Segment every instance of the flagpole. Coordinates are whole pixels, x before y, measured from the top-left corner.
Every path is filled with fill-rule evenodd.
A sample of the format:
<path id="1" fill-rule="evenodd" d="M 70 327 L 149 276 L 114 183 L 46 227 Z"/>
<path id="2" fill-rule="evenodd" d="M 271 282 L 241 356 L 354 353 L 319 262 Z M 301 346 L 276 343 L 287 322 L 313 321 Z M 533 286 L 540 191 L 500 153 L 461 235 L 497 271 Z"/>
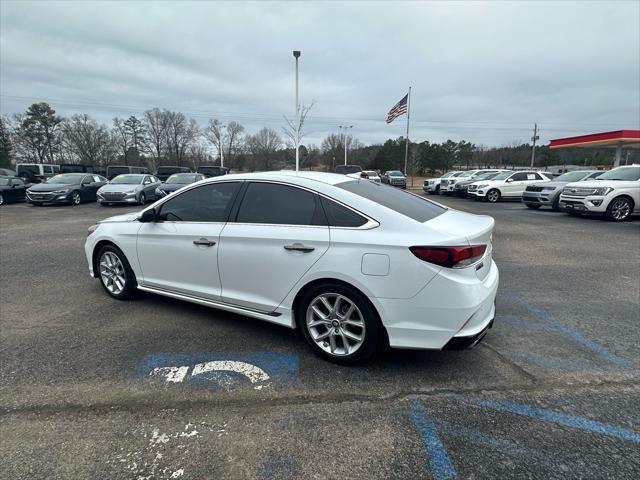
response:
<path id="1" fill-rule="evenodd" d="M 407 105 L 407 120 L 406 135 L 406 139 L 405 154 L 404 171 L 405 177 L 407 174 L 407 161 L 408 157 L 409 139 L 409 131 L 410 109 L 411 90 L 411 86 L 410 85 L 409 89 Z"/>

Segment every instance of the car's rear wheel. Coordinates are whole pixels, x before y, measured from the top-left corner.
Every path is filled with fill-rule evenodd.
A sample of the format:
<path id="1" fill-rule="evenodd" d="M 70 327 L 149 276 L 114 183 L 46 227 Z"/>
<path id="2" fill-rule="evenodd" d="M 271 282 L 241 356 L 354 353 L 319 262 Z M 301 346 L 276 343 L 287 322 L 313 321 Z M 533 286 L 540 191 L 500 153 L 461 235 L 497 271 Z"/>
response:
<path id="1" fill-rule="evenodd" d="M 77 191 L 73 191 L 70 198 L 70 203 L 73 205 L 79 205 L 81 202 L 81 196 L 79 192 Z"/>
<path id="2" fill-rule="evenodd" d="M 99 251 L 97 264 L 98 274 L 102 285 L 109 295 L 120 300 L 131 298 L 134 294 L 136 290 L 136 283 L 135 276 L 124 254 L 116 247 L 112 245 L 106 245 Z"/>
<path id="3" fill-rule="evenodd" d="M 525 204 L 528 208 L 533 209 L 538 209 L 542 206 L 539 204 L 535 204 L 527 203 Z"/>
<path id="4" fill-rule="evenodd" d="M 496 203 L 500 198 L 500 192 L 496 189 L 492 189 L 487 193 L 486 198 L 488 202 L 492 203 Z"/>
<path id="5" fill-rule="evenodd" d="M 327 282 L 313 287 L 302 297 L 295 312 L 298 325 L 307 341 L 318 355 L 332 362 L 346 365 L 365 360 L 374 353 L 379 343 L 381 329 L 377 313 L 365 296 L 355 289 L 339 283 Z"/>
<path id="6" fill-rule="evenodd" d="M 627 220 L 630 216 L 632 212 L 633 208 L 631 201 L 625 197 L 620 197 L 615 199 L 611 202 L 607 208 L 606 212 L 606 216 L 609 220 L 619 222 Z"/>

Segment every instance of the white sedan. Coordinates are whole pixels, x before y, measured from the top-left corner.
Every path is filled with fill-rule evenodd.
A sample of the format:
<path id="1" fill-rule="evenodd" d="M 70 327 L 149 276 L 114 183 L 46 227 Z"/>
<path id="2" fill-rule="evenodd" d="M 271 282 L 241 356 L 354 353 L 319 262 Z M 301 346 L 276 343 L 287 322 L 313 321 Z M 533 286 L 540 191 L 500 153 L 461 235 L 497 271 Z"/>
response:
<path id="1" fill-rule="evenodd" d="M 366 359 L 383 343 L 400 348 L 442 349 L 471 347 L 481 340 L 492 324 L 495 310 L 494 302 L 498 285 L 498 270 L 492 259 L 493 218 L 460 212 L 399 189 L 361 179 L 316 172 L 271 172 L 217 177 L 189 185 L 140 212 L 112 217 L 89 228 L 85 251 L 90 273 L 114 299 L 127 299 L 140 290 L 234 312 L 300 330 L 315 352 L 330 361 L 347 364 Z"/>

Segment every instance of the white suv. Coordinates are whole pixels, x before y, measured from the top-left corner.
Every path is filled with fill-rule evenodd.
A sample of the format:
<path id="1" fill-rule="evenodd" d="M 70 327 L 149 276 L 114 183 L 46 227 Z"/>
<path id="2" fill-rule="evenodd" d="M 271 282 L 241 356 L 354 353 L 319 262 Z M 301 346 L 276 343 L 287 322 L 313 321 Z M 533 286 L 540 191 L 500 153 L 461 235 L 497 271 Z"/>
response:
<path id="1" fill-rule="evenodd" d="M 593 181 L 566 184 L 561 194 L 559 206 L 563 210 L 571 214 L 578 215 L 584 213 L 604 214 L 607 218 L 613 221 L 625 221 L 635 212 L 640 213 L 640 165 L 618 167 L 606 172 Z"/>
<path id="2" fill-rule="evenodd" d="M 522 171 L 512 172 L 510 171 L 501 173 L 489 180 L 484 180 L 473 183 L 469 186 L 468 195 L 479 199 L 485 199 L 489 202 L 494 203 L 503 198 L 521 198 L 524 191 L 528 185 L 552 180 L 543 173 L 535 171 Z"/>

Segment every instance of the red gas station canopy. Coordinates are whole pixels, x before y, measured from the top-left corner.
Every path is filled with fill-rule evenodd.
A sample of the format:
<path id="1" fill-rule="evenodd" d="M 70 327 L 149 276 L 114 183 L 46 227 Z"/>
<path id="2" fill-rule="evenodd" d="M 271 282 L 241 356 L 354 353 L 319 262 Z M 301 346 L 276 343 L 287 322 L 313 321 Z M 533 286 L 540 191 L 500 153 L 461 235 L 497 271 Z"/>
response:
<path id="1" fill-rule="evenodd" d="M 551 149 L 558 148 L 587 148 L 591 147 L 602 148 L 617 148 L 621 147 L 625 149 L 632 148 L 640 148 L 640 130 L 620 130 L 610 132 L 598 133 L 550 140 L 549 146 Z"/>

